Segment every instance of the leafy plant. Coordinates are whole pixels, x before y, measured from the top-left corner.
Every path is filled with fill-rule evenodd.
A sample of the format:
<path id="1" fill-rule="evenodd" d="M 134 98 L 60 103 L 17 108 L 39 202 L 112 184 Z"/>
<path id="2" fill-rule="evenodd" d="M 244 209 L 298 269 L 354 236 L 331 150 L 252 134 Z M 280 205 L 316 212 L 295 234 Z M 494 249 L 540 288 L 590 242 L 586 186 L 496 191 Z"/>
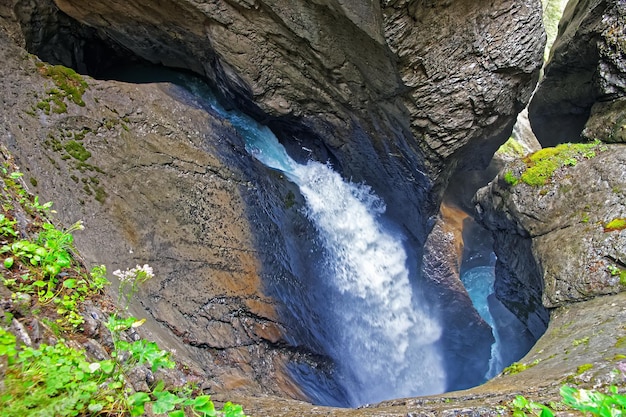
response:
<path id="1" fill-rule="evenodd" d="M 554 415 L 553 411 L 549 407 L 539 403 L 531 401 L 527 399 L 523 396 L 518 395 L 512 402 L 511 405 L 513 410 L 512 417 L 525 417 L 529 416 L 546 417 L 553 417 Z"/>
<path id="2" fill-rule="evenodd" d="M 604 232 L 609 232 L 622 230 L 626 229 L 626 218 L 616 218 L 607 223 L 604 227 Z"/>
<path id="3" fill-rule="evenodd" d="M 0 247 L 0 253 L 9 253 L 34 267 L 39 267 L 43 275 L 32 284 L 38 288 L 37 294 L 42 302 L 47 302 L 53 298 L 57 289 L 57 277 L 63 269 L 70 267 L 72 260 L 71 255 L 73 238 L 72 231 L 83 229 L 82 222 L 78 222 L 65 231 L 58 230 L 50 223 L 42 224 L 42 230 L 35 241 L 23 239 Z M 11 256 L 4 261 L 5 267 L 9 268 L 13 266 L 14 261 Z"/>
<path id="4" fill-rule="evenodd" d="M 592 413 L 594 416 L 607 417 L 621 416 L 626 410 L 626 395 L 619 394 L 616 386 L 610 386 L 610 394 L 604 394 L 597 391 L 582 389 L 578 389 L 565 385 L 559 390 L 565 404 L 579 411 Z"/>

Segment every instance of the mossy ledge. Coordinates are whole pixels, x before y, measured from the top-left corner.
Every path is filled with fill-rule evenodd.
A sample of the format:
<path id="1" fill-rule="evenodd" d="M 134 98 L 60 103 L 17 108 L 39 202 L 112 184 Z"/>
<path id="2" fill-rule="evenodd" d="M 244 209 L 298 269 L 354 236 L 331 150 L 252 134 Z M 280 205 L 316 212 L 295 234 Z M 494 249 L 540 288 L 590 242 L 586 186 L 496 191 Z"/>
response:
<path id="1" fill-rule="evenodd" d="M 43 111 L 49 115 L 51 110 L 55 113 L 61 114 L 67 112 L 67 106 L 64 99 L 67 98 L 72 102 L 82 107 L 86 105 L 82 97 L 88 86 L 85 80 L 72 69 L 59 65 L 52 66 L 41 62 L 36 64 L 40 74 L 51 79 L 58 88 L 52 88 L 46 91 L 47 97 L 36 104 L 35 108 Z M 51 102 L 56 106 L 51 108 Z"/>
<path id="2" fill-rule="evenodd" d="M 589 159 L 595 157 L 598 151 L 602 151 L 603 148 L 600 141 L 595 141 L 590 143 L 579 143 L 575 144 L 569 143 L 561 144 L 555 147 L 545 148 L 523 158 L 524 167 L 521 173 L 516 175 L 514 172 L 510 171 L 505 172 L 504 179 L 507 183 L 513 186 L 521 182 L 534 187 L 540 187 L 545 185 L 551 181 L 555 172 L 559 169 L 566 166 L 575 166 L 582 159 Z"/>
<path id="3" fill-rule="evenodd" d="M 604 231 L 607 232 L 618 231 L 626 229 L 626 218 L 615 218 L 607 223 L 604 227 Z"/>

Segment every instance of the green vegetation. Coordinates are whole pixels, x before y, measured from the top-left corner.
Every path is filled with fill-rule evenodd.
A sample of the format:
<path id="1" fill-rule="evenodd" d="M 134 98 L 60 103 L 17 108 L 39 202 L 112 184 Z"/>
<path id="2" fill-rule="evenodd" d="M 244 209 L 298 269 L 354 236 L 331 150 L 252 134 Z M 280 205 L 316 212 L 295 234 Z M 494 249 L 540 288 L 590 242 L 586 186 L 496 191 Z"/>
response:
<path id="1" fill-rule="evenodd" d="M 88 87 L 88 85 L 81 76 L 72 69 L 59 65 L 52 66 L 41 62 L 36 64 L 40 74 L 51 79 L 59 89 L 54 89 L 48 90 L 49 97 L 43 101 L 48 103 L 52 102 L 59 107 L 62 107 L 63 111 L 54 110 L 58 113 L 64 113 L 67 109 L 63 99 L 67 98 L 74 103 L 80 106 L 85 106 L 82 96 Z"/>
<path id="2" fill-rule="evenodd" d="M 616 386 L 610 386 L 610 394 L 604 394 L 595 390 L 578 389 L 565 385 L 560 388 L 560 393 L 563 399 L 564 404 L 576 410 L 587 413 L 591 413 L 593 416 L 608 417 L 623 415 L 626 410 L 626 395 L 619 394 Z"/>
<path id="3" fill-rule="evenodd" d="M 514 186 L 519 182 L 519 180 L 512 171 L 507 171 L 504 175 L 504 179 L 509 185 Z"/>
<path id="4" fill-rule="evenodd" d="M 44 145 L 50 150 L 59 153 L 62 160 L 66 160 L 73 169 L 83 173 L 87 171 L 105 174 L 102 170 L 96 166 L 85 162 L 93 156 L 84 146 L 82 142 L 87 134 L 91 132 L 87 127 L 77 131 L 69 130 L 60 130 L 60 139 L 49 133 Z M 87 195 L 94 197 L 95 200 L 103 204 L 106 199 L 107 194 L 99 179 L 93 175 L 85 176 L 80 179 L 76 174 L 69 177 L 76 182 L 82 180 L 83 184 L 82 188 Z"/>
<path id="5" fill-rule="evenodd" d="M 610 394 L 605 394 L 598 391 L 572 387 L 564 384 L 560 389 L 560 393 L 563 404 L 558 404 L 550 403 L 551 407 L 535 402 L 529 400 L 522 396 L 517 396 L 510 404 L 514 417 L 525 417 L 529 416 L 546 417 L 550 417 L 554 416 L 554 409 L 565 407 L 598 417 L 609 417 L 622 416 L 626 411 L 626 395 L 619 394 L 616 385 L 609 388 Z"/>
<path id="6" fill-rule="evenodd" d="M 79 161 L 83 162 L 91 157 L 91 153 L 85 149 L 82 144 L 74 140 L 69 140 L 64 146 L 64 148 L 68 154 Z"/>
<path id="7" fill-rule="evenodd" d="M 604 231 L 607 232 L 617 231 L 626 229 L 626 218 L 616 218 L 607 223 L 604 227 Z"/>
<path id="8" fill-rule="evenodd" d="M 542 417 L 552 417 L 555 415 L 552 411 L 548 406 L 535 402 L 529 400 L 522 396 L 518 395 L 511 403 L 512 413 L 513 417 L 539 416 Z"/>
<path id="9" fill-rule="evenodd" d="M 588 363 L 586 364 L 585 364 L 578 366 L 576 373 L 578 375 L 579 375 L 593 368 L 593 364 Z"/>
<path id="10" fill-rule="evenodd" d="M 176 390 L 167 390 L 163 381 L 159 381 L 149 392 L 139 391 L 130 394 L 125 377 L 137 366 L 148 365 L 153 373 L 163 368 L 172 368 L 176 366 L 169 353 L 160 349 L 156 343 L 141 339 L 131 342 L 123 341 L 120 333 L 138 324 L 135 318 L 121 319 L 116 316 L 111 316 L 107 325 L 113 336 L 114 349 L 109 360 L 90 361 L 85 352 L 69 347 L 63 339 L 52 346 L 41 344 L 38 348 L 18 346 L 14 335 L 0 328 L 0 355 L 5 356 L 8 365 L 0 394 L 3 416 L 41 415 L 70 416 L 82 415 L 139 416 L 146 414 L 146 406 L 150 406 L 152 413 L 159 415 L 166 414 L 171 417 L 184 417 L 186 410 L 196 416 L 245 417 L 240 406 L 227 402 L 219 413 L 208 395 L 193 395 L 194 387 L 186 386 Z"/>
<path id="11" fill-rule="evenodd" d="M 511 185 L 515 185 L 521 181 L 531 186 L 540 187 L 548 183 L 552 178 L 555 171 L 565 166 L 575 166 L 579 160 L 584 158 L 588 159 L 596 156 L 596 152 L 599 148 L 600 142 L 596 142 L 581 144 L 562 144 L 552 148 L 544 148 L 524 158 L 525 168 L 520 177 L 509 171 L 505 175 L 505 181 Z"/>
<path id="12" fill-rule="evenodd" d="M 538 359 L 529 364 L 519 363 L 520 362 L 515 362 L 510 365 L 503 370 L 502 373 L 506 375 L 513 375 L 519 373 L 536 365 L 541 361 Z"/>
<path id="13" fill-rule="evenodd" d="M 0 311 L 0 414 L 7 417 L 36 416 L 119 416 L 164 415 L 171 417 L 198 416 L 245 417 L 241 406 L 228 402 L 218 411 L 210 398 L 193 385 L 168 386 L 160 379 L 144 390 L 133 389 L 128 378 L 140 367 L 146 367 L 158 377 L 159 370 L 177 367 L 170 353 L 159 348 L 157 344 L 142 338 L 129 338 L 128 331 L 144 323 L 132 317 L 123 318 L 118 312 L 111 315 L 105 325 L 112 337 L 112 349 L 108 358 L 94 358 L 80 347 L 85 337 L 81 330 L 85 323 L 82 313 L 86 302 L 110 305 L 101 292 L 107 283 L 105 266 L 96 266 L 88 273 L 77 258 L 73 243 L 73 233 L 83 228 L 81 221 L 67 229 L 57 228 L 51 219 L 51 203 L 41 204 L 24 189 L 21 173 L 17 172 L 5 150 L 0 149 L 8 162 L 0 167 L 0 205 L 0 261 L 3 267 L 0 291 L 11 294 L 13 309 Z M 152 269 L 146 265 L 122 272 L 116 271 L 122 282 L 120 293 L 126 307 L 140 284 L 153 277 Z M 23 335 L 10 331 L 9 326 L 27 319 L 37 323 L 51 342 L 38 344 L 30 340 L 26 342 Z M 31 216 L 27 226 L 23 220 L 25 212 Z"/>
<path id="14" fill-rule="evenodd" d="M 584 345 L 588 345 L 589 343 L 589 338 L 588 336 L 583 338 L 573 340 L 572 345 L 575 346 Z"/>
<path id="15" fill-rule="evenodd" d="M 626 286 L 626 269 L 623 269 L 615 265 L 611 264 L 610 263 L 607 267 L 608 271 L 609 272 L 611 276 L 618 276 L 621 284 Z"/>
<path id="16" fill-rule="evenodd" d="M 523 157 L 525 154 L 525 149 L 514 137 L 510 137 L 497 151 L 496 153 L 514 157 Z"/>

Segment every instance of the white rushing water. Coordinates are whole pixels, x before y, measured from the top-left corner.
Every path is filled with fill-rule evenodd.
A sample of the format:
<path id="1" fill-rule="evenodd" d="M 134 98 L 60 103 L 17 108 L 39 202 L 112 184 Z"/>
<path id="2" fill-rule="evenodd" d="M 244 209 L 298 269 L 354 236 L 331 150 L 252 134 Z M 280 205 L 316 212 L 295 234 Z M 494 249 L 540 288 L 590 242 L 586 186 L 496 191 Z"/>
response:
<path id="1" fill-rule="evenodd" d="M 256 125 L 253 132 L 249 129 L 255 122 L 238 118 L 233 123 L 238 126 L 245 121 L 247 151 L 265 165 L 281 171 L 298 186 L 306 201 L 306 214 L 316 229 L 326 254 L 325 267 L 320 274 L 328 289 L 329 305 L 318 306 L 326 311 L 321 315 L 328 320 L 324 345 L 341 370 L 352 405 L 392 398 L 443 392 L 445 388 L 445 376 L 441 359 L 433 345 L 440 338 L 441 330 L 439 324 L 420 309 L 412 293 L 406 254 L 401 235 L 387 231 L 380 221 L 380 216 L 385 210 L 385 205 L 366 185 L 347 182 L 328 165 L 313 161 L 303 164 L 295 163 L 268 128 Z"/>
<path id="2" fill-rule="evenodd" d="M 240 113 L 226 112 L 212 99 L 211 106 L 231 122 L 244 138 L 247 152 L 268 167 L 283 172 L 288 179 L 297 185 L 306 202 L 305 213 L 317 232 L 324 258 L 320 266 L 317 291 L 324 291 L 315 304 L 307 307 L 322 321 L 314 333 L 318 343 L 334 361 L 337 369 L 332 374 L 336 384 L 344 391 L 343 405 L 356 406 L 386 399 L 438 393 L 445 391 L 445 373 L 442 361 L 434 345 L 442 334 L 439 324 L 422 309 L 412 290 L 406 252 L 401 234 L 388 231 L 379 220 L 386 206 L 366 185 L 347 182 L 328 165 L 313 161 L 301 164 L 292 159 L 269 128 Z"/>

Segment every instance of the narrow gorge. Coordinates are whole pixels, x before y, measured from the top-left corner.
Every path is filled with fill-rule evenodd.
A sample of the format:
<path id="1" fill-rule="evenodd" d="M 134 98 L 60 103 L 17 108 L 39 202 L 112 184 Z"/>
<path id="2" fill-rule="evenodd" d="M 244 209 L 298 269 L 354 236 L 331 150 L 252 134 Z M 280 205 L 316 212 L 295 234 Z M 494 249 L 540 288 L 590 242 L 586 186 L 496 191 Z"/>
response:
<path id="1" fill-rule="evenodd" d="M 68 225 L 83 219 L 86 229 L 76 236 L 77 249 L 88 264 L 105 263 L 110 271 L 149 262 L 157 277 L 141 287 L 130 312 L 148 320 L 143 331 L 179 356 L 202 379 L 201 388 L 218 400 L 235 398 L 251 416 L 335 415 L 339 416 L 502 415 L 517 393 L 547 402 L 558 399 L 558 387 L 567 381 L 596 386 L 624 385 L 624 377 L 613 372 L 623 355 L 625 307 L 626 230 L 606 228 L 612 220 L 626 218 L 623 96 L 626 88 L 624 2 L 572 0 L 566 8 L 555 44 L 538 86 L 546 41 L 541 1 L 372 1 L 332 0 L 284 2 L 278 0 L 148 1 L 3 0 L 0 5 L 0 60 L 3 145 L 14 155 L 34 193 L 54 203 L 61 221 Z M 511 136 L 518 114 L 529 104 L 530 123 L 542 146 L 599 139 L 593 150 L 569 154 L 541 185 L 523 182 L 532 164 L 522 154 L 492 156 Z M 74 69 L 87 84 L 80 101 L 71 101 L 51 73 L 55 64 Z"/>

